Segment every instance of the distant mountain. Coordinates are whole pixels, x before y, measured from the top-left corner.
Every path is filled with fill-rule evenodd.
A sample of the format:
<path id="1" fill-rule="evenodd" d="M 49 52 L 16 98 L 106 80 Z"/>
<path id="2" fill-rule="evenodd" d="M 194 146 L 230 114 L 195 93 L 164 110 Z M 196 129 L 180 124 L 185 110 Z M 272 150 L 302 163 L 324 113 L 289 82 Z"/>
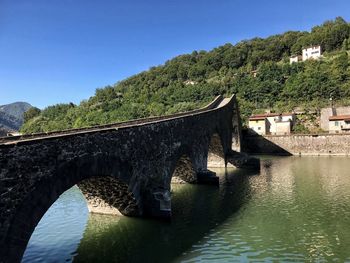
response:
<path id="1" fill-rule="evenodd" d="M 0 137 L 6 136 L 7 131 L 0 128 Z"/>
<path id="2" fill-rule="evenodd" d="M 29 103 L 23 102 L 16 102 L 11 104 L 1 105 L 0 108 L 0 136 L 2 136 L 8 131 L 15 131 L 19 130 L 19 129 L 23 123 L 23 115 L 28 109 L 32 107 Z"/>

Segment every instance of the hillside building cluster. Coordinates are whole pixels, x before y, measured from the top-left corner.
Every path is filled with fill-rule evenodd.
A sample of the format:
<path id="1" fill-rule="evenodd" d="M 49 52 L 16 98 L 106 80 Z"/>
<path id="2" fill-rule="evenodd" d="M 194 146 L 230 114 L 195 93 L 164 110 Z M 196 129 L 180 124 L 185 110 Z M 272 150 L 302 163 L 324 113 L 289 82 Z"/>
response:
<path id="1" fill-rule="evenodd" d="M 252 135 L 287 135 L 291 134 L 295 125 L 296 121 L 297 115 L 302 115 L 306 112 L 297 110 L 292 113 L 273 113 L 257 114 L 250 116 L 248 124 L 249 128 L 248 132 Z M 307 112 L 310 114 L 317 115 L 317 122 L 322 131 L 328 132 L 332 134 L 337 133 L 350 133 L 350 107 L 329 107 L 321 109 L 320 115 L 316 112 Z"/>

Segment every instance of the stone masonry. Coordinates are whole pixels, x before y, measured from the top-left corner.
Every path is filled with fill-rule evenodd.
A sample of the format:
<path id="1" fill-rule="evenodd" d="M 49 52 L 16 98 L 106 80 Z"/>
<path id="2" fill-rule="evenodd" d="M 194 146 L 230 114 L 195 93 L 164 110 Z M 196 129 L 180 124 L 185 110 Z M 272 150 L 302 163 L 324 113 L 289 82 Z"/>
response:
<path id="1" fill-rule="evenodd" d="M 293 134 L 295 135 L 267 136 L 248 136 L 244 137 L 242 148 L 246 153 L 262 154 L 297 155 L 350 155 L 350 134 L 307 134 L 303 135 Z"/>
<path id="2" fill-rule="evenodd" d="M 240 147 L 240 125 L 236 100 L 234 96 L 229 99 L 218 98 L 205 108 L 185 113 L 101 126 L 57 132 L 0 138 L 0 262 L 19 262 L 35 227 L 43 215 L 62 193 L 77 184 L 88 201 L 90 211 L 98 213 L 100 209 L 114 213 L 118 211 L 124 215 L 163 218 L 170 218 L 171 212 L 170 182 L 179 163 L 191 164 L 190 173 L 183 180 L 198 183 L 218 184 L 218 177 L 207 169 L 208 154 L 212 137 L 215 133 L 221 144 L 220 154 L 226 164 L 230 162 L 243 166 L 251 164 L 256 165 L 256 160 L 234 152 L 231 148 L 233 140 L 236 147 Z"/>

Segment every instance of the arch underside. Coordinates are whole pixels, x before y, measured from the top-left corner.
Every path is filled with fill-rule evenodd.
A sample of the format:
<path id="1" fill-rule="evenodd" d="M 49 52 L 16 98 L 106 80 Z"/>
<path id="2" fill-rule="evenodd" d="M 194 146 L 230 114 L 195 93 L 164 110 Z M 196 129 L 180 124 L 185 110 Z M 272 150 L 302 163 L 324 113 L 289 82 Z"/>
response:
<path id="1" fill-rule="evenodd" d="M 223 141 L 218 133 L 214 133 L 211 138 L 209 147 L 208 158 L 208 166 L 213 168 L 218 167 L 232 167 L 239 168 L 252 169 L 256 170 L 260 169 L 260 163 L 259 159 L 250 156 L 243 152 L 239 152 L 230 148 L 225 152 L 223 145 Z M 240 141 L 236 142 L 232 142 L 236 144 L 236 149 L 240 149 Z"/>
<path id="2" fill-rule="evenodd" d="M 225 154 L 222 143 L 221 139 L 218 133 L 214 133 L 211 137 L 210 144 L 209 143 L 208 162 L 208 167 L 232 167 L 234 166 L 230 163 L 225 164 Z"/>
<path id="3" fill-rule="evenodd" d="M 108 214 L 118 215 L 135 216 L 139 216 L 140 212 L 138 208 L 137 202 L 132 193 L 128 189 L 128 184 L 117 178 L 109 176 L 97 176 L 84 180 L 77 184 L 86 199 L 89 212 L 95 213 Z"/>
<path id="4" fill-rule="evenodd" d="M 140 214 L 140 210 L 134 194 L 129 189 L 127 181 L 129 181 L 132 175 L 132 169 L 129 164 L 121 161 L 117 156 L 102 155 L 90 155 L 71 160 L 57 165 L 54 170 L 43 170 L 39 173 L 27 174 L 28 178 L 32 178 L 33 184 L 28 184 L 26 193 L 21 200 L 13 209 L 14 212 L 11 217 L 7 219 L 8 228 L 4 228 L 7 232 L 1 233 L 1 243 L 6 245 L 0 255 L 11 260 L 8 262 L 15 262 L 20 261 L 31 235 L 37 225 L 43 216 L 50 207 L 59 197 L 62 194 L 76 184 L 80 187 L 89 204 L 94 205 L 96 210 L 101 203 L 108 208 L 113 208 L 113 211 L 119 210 L 121 214 L 136 216 Z"/>
<path id="5" fill-rule="evenodd" d="M 193 167 L 193 165 L 191 159 L 186 155 L 182 155 L 178 161 L 177 162 L 176 167 L 173 173 L 172 183 L 195 183 L 197 182 L 196 173 Z"/>

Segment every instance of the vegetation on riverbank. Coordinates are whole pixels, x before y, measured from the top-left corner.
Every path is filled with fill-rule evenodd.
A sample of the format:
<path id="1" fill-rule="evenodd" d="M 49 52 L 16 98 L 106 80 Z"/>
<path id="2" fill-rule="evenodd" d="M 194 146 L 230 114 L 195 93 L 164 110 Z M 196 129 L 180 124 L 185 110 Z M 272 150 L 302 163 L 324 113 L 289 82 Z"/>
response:
<path id="1" fill-rule="evenodd" d="M 26 118 L 21 131 L 27 133 L 57 130 L 109 123 L 144 117 L 161 115 L 190 110 L 204 105 L 220 94 L 226 95 L 237 94 L 243 119 L 247 118 L 251 113 L 258 113 L 259 109 L 270 108 L 279 111 L 289 111 L 296 107 L 300 107 L 308 109 L 319 108 L 328 105 L 331 97 L 335 104 L 350 105 L 350 71 L 349 67 L 350 31 L 350 24 L 343 19 L 339 17 L 334 20 L 315 27 L 309 32 L 289 31 L 283 34 L 271 36 L 265 39 L 257 38 L 241 41 L 235 45 L 226 44 L 210 51 L 195 51 L 190 54 L 182 55 L 168 61 L 163 65 L 152 68 L 113 85 L 101 89 L 97 89 L 95 95 L 77 105 L 71 103 L 50 106 L 41 111 L 32 111 Z M 316 61 L 312 60 L 289 65 L 289 57 L 293 54 L 300 54 L 303 47 L 318 44 L 322 47 L 324 58 Z"/>

